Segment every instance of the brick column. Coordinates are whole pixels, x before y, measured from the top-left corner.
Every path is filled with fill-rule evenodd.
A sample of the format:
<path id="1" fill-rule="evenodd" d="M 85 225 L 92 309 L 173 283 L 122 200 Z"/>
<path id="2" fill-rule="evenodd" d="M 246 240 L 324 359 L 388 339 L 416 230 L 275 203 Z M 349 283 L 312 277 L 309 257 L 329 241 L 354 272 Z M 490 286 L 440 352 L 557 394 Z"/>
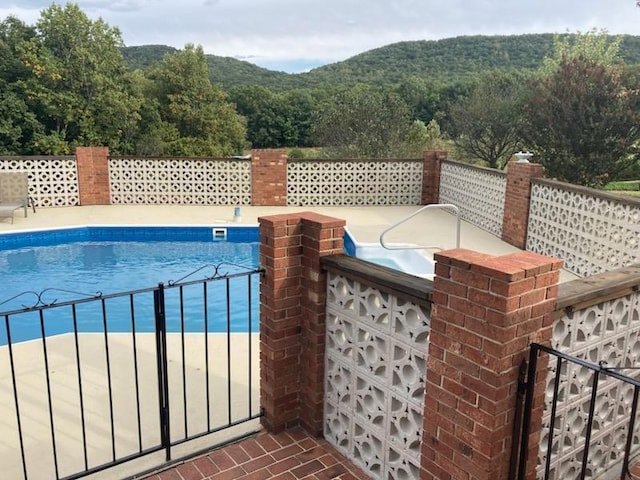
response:
<path id="1" fill-rule="evenodd" d="M 431 204 L 439 203 L 439 193 L 441 169 L 442 160 L 447 158 L 447 151 L 425 151 L 423 154 L 423 172 L 422 205 Z"/>
<path id="2" fill-rule="evenodd" d="M 260 286 L 261 308 L 261 384 L 261 404 L 264 409 L 263 425 L 271 431 L 278 431 L 294 425 L 301 425 L 311 434 L 320 435 L 322 431 L 324 394 L 324 370 L 326 291 L 326 275 L 320 267 L 320 257 L 343 252 L 343 240 L 345 221 L 309 212 L 295 214 L 259 217 L 260 235 L 260 263 L 266 269 Z"/>
<path id="3" fill-rule="evenodd" d="M 252 167 L 252 205 L 257 206 L 287 206 L 287 153 L 285 149 L 256 149 L 251 151 Z"/>
<path id="4" fill-rule="evenodd" d="M 507 180 L 504 210 L 502 239 L 507 242 L 519 248 L 524 249 L 526 245 L 531 189 L 531 178 L 539 177 L 543 176 L 543 169 L 542 165 L 533 163 L 520 163 L 513 161 L 508 163 L 507 172 Z"/>
<path id="5" fill-rule="evenodd" d="M 108 205 L 111 203 L 110 198 L 110 187 L 108 165 L 109 150 L 108 147 L 76 147 L 76 158 L 78 174 L 80 205 Z"/>
<path id="6" fill-rule="evenodd" d="M 435 254 L 436 274 L 434 282 L 429 355 L 427 371 L 421 479 L 439 479 L 508 480 L 519 364 L 528 356 L 528 347 L 531 342 L 548 343 L 552 334 L 552 316 L 555 306 L 559 276 L 562 261 L 528 252 L 522 252 L 501 256 L 493 256 L 462 249 L 455 249 Z M 540 434 L 540 426 L 532 426 L 532 438 Z M 537 395 L 538 408 L 542 398 Z"/>

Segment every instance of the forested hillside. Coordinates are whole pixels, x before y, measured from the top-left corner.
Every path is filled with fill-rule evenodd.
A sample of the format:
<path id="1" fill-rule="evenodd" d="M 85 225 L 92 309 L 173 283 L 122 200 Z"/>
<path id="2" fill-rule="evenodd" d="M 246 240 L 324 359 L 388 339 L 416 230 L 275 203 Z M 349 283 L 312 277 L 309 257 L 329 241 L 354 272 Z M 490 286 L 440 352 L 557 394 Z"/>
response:
<path id="1" fill-rule="evenodd" d="M 296 75 L 289 74 L 270 70 L 260 67 L 248 62 L 235 59 L 231 57 L 221 57 L 213 55 L 206 55 L 207 63 L 209 67 L 209 75 L 212 82 L 221 85 L 227 89 L 233 86 L 254 85 L 266 86 L 272 88 L 285 89 L 294 88 L 300 83 Z"/>
<path id="2" fill-rule="evenodd" d="M 352 85 L 358 83 L 374 84 L 379 86 L 394 85 L 409 77 L 426 77 L 432 80 L 446 83 L 470 79 L 490 70 L 534 70 L 540 66 L 544 57 L 553 50 L 554 34 L 526 34 L 507 36 L 466 36 L 433 41 L 421 41 L 401 42 L 365 52 L 344 61 L 323 66 L 306 73 L 290 74 L 268 70 L 235 58 L 206 55 L 212 82 L 220 84 L 227 88 L 234 86 L 255 85 L 264 86 L 274 90 L 283 90 L 297 88 L 310 88 L 322 85 Z M 172 50 L 168 46 L 164 52 L 158 45 L 123 47 L 123 55 L 130 68 L 143 68 L 161 59 L 164 54 Z M 620 47 L 620 57 L 628 64 L 640 64 L 640 36 L 625 36 Z"/>
<path id="3" fill-rule="evenodd" d="M 145 45 L 141 46 L 123 47 L 121 50 L 125 62 L 130 69 L 144 69 L 162 60 L 165 54 L 170 54 L 175 53 L 178 49 L 165 45 Z"/>

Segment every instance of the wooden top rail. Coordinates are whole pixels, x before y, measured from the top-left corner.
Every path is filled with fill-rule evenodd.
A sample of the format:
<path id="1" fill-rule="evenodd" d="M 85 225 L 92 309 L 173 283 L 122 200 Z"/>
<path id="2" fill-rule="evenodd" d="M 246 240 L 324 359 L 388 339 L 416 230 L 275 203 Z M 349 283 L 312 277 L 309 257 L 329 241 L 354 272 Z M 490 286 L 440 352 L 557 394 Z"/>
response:
<path id="1" fill-rule="evenodd" d="M 433 288 L 432 281 L 364 260 L 343 254 L 321 257 L 321 265 L 329 272 L 343 274 L 347 277 L 390 293 L 396 296 L 420 305 L 430 305 Z"/>
<path id="2" fill-rule="evenodd" d="M 640 287 L 640 263 L 630 266 L 591 276 L 583 279 L 579 279 L 560 284 L 557 299 L 556 317 L 592 306 L 601 303 L 626 296 L 639 291 Z"/>

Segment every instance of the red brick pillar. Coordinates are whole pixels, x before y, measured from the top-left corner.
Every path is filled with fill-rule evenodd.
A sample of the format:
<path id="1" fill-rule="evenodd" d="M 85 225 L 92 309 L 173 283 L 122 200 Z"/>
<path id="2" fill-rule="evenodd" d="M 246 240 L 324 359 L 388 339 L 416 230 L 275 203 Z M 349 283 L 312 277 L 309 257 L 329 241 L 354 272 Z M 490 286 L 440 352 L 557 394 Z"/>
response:
<path id="1" fill-rule="evenodd" d="M 285 149 L 256 149 L 251 151 L 252 165 L 252 205 L 257 206 L 287 206 L 287 153 Z"/>
<path id="2" fill-rule="evenodd" d="M 439 203 L 439 196 L 441 167 L 442 161 L 447 158 L 447 151 L 425 151 L 423 154 L 423 175 L 422 198 L 422 205 Z"/>
<path id="3" fill-rule="evenodd" d="M 526 245 L 531 189 L 531 178 L 539 177 L 543 176 L 543 167 L 539 164 L 513 161 L 508 163 L 507 172 L 507 180 L 504 210 L 502 239 L 507 242 L 519 248 L 525 249 Z"/>
<path id="4" fill-rule="evenodd" d="M 320 268 L 320 257 L 343 252 L 343 240 L 345 221 L 313 213 L 306 212 L 297 214 L 277 215 L 259 218 L 260 234 L 260 263 L 266 270 L 261 282 L 261 334 L 261 404 L 264 409 L 263 425 L 271 431 L 279 431 L 290 426 L 299 424 L 315 436 L 321 434 L 324 396 L 324 370 L 326 291 L 326 273 Z"/>
<path id="5" fill-rule="evenodd" d="M 562 261 L 528 252 L 522 252 L 501 256 L 493 256 L 462 249 L 455 249 L 435 254 L 436 268 L 433 297 L 429 354 L 427 370 L 421 479 L 439 479 L 508 480 L 519 365 L 527 356 L 530 342 L 548 343 L 552 334 L 552 316 L 555 306 L 559 276 Z M 532 425 L 531 437 L 539 436 L 541 425 Z M 537 409 L 542 398 L 537 394 Z"/>
<path id="6" fill-rule="evenodd" d="M 76 147 L 76 158 L 78 174 L 80 205 L 108 205 L 111 203 L 110 196 L 110 186 L 108 165 L 109 151 L 108 147 Z"/>

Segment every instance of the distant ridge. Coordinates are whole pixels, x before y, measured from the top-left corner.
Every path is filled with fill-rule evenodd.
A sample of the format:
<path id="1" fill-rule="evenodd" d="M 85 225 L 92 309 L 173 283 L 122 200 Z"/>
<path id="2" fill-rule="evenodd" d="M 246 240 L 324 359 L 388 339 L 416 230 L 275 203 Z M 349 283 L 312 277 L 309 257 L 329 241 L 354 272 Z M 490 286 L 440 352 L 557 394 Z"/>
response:
<path id="1" fill-rule="evenodd" d="M 278 90 L 297 88 L 308 88 L 324 84 L 330 85 L 364 83 L 382 85 L 390 85 L 412 76 L 427 77 L 437 81 L 448 82 L 468 79 L 486 70 L 535 70 L 553 47 L 554 34 L 525 34 L 505 36 L 464 36 L 431 41 L 411 41 L 395 43 L 359 54 L 346 60 L 317 68 L 305 73 L 291 74 L 269 70 L 235 58 L 207 55 L 211 80 L 227 88 L 238 85 L 259 85 Z M 145 68 L 162 59 L 165 54 L 177 51 L 173 48 L 161 45 L 124 47 L 122 51 L 129 68 Z M 623 36 L 620 54 L 627 64 L 640 64 L 640 36 Z"/>
<path id="2" fill-rule="evenodd" d="M 143 45 L 141 46 L 137 46 L 125 47 L 121 49 L 125 61 L 130 69 L 144 69 L 161 60 L 165 54 L 175 53 L 177 49 L 169 46 L 161 45 Z"/>

